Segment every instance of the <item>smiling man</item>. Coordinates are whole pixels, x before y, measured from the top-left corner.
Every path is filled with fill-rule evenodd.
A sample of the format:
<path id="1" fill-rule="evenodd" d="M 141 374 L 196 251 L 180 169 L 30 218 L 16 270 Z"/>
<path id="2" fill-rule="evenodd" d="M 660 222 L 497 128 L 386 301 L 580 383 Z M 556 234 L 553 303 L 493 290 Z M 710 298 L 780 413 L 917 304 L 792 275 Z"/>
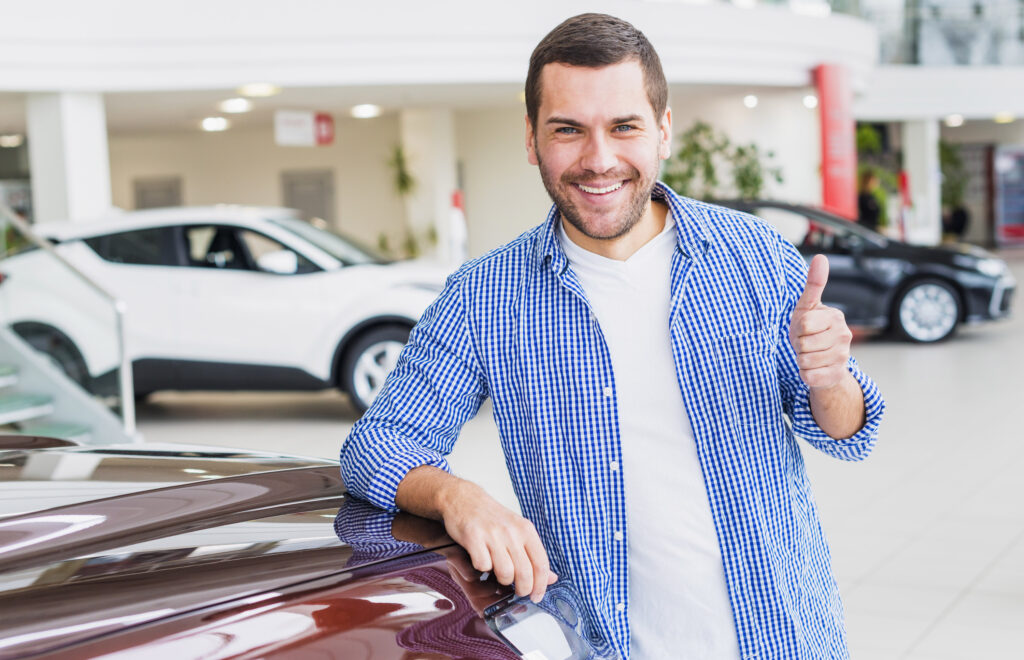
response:
<path id="1" fill-rule="evenodd" d="M 660 162 L 670 155 L 671 117 L 661 63 L 645 36 L 623 20 L 587 13 L 558 25 L 534 50 L 528 72 L 526 149 L 555 204 L 544 224 L 461 268 L 417 325 L 382 393 L 353 429 L 341 453 L 342 471 L 350 491 L 383 507 L 440 519 L 477 567 L 537 600 L 556 579 L 570 579 L 582 593 L 589 638 L 600 650 L 634 658 L 847 657 L 843 612 L 796 437 L 835 457 L 857 461 L 873 447 L 884 404 L 875 386 L 850 357 L 850 333 L 840 312 L 820 304 L 828 263 L 819 255 L 807 271 L 799 253 L 764 222 L 736 212 L 682 198 L 657 181 Z M 477 485 L 451 475 L 445 457 L 485 397 L 490 397 L 512 481 L 524 515 L 508 511 Z"/>

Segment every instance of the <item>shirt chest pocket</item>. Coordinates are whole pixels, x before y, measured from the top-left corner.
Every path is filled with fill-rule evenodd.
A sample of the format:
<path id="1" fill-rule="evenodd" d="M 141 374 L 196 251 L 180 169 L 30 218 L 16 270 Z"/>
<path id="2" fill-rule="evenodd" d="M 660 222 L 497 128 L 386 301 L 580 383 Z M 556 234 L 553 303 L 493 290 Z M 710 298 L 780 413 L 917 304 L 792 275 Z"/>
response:
<path id="1" fill-rule="evenodd" d="M 719 377 L 726 400 L 721 410 L 736 424 L 746 426 L 759 426 L 765 428 L 778 422 L 781 417 L 781 405 L 777 377 L 776 346 L 772 336 L 762 331 L 723 334 L 714 341 L 719 370 Z"/>

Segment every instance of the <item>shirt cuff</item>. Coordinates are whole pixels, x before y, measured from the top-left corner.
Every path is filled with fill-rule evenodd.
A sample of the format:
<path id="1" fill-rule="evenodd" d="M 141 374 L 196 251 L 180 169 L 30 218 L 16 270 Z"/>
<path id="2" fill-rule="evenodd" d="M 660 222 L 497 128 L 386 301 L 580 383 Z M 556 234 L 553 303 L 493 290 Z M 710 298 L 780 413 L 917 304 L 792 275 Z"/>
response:
<path id="1" fill-rule="evenodd" d="M 850 460 L 858 460 L 866 457 L 876 443 L 879 426 L 885 410 L 885 403 L 874 381 L 862 371 L 854 358 L 850 356 L 847 367 L 859 385 L 863 394 L 865 410 L 865 422 L 861 429 L 849 438 L 835 440 L 822 430 L 811 413 L 809 396 L 810 388 L 802 383 L 797 392 L 798 399 L 793 418 L 793 430 L 795 434 L 822 450 L 839 458 Z"/>
<path id="2" fill-rule="evenodd" d="M 377 471 L 366 492 L 366 499 L 376 506 L 395 513 L 399 510 L 395 503 L 395 497 L 399 484 L 410 470 L 425 465 L 433 466 L 448 472 L 452 472 L 448 463 L 439 453 L 422 447 L 415 447 L 397 454 L 381 465 Z"/>

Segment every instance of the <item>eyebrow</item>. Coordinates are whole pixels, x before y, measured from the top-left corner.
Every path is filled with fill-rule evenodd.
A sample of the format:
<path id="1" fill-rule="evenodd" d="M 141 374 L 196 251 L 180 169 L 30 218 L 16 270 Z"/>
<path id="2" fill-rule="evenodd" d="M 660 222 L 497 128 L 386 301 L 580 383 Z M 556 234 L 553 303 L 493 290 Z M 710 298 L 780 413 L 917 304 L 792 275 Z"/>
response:
<path id="1" fill-rule="evenodd" d="M 547 119 L 545 123 L 549 125 L 554 124 L 564 125 L 576 127 L 583 127 L 582 123 L 576 120 L 570 118 L 554 116 Z M 641 115 L 634 114 L 612 119 L 610 124 L 615 125 L 634 122 L 642 122 L 643 118 Z"/>

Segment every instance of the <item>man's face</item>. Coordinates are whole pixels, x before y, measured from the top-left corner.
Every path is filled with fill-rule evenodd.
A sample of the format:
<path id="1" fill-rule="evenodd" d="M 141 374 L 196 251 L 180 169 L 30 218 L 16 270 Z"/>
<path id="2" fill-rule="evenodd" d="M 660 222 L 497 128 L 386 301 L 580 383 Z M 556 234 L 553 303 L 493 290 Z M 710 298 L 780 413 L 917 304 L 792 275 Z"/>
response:
<path id="1" fill-rule="evenodd" d="M 658 175 L 660 162 L 670 154 L 671 114 L 667 109 L 664 117 L 656 118 L 647 96 L 642 70 L 637 60 L 627 61 L 599 68 L 578 67 L 562 64 L 546 64 L 541 73 L 541 98 L 536 127 L 527 120 L 526 144 L 530 163 L 539 166 L 544 185 L 564 218 L 586 237 L 609 240 L 623 236 L 638 223 L 649 207 L 650 194 Z"/>

